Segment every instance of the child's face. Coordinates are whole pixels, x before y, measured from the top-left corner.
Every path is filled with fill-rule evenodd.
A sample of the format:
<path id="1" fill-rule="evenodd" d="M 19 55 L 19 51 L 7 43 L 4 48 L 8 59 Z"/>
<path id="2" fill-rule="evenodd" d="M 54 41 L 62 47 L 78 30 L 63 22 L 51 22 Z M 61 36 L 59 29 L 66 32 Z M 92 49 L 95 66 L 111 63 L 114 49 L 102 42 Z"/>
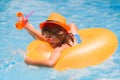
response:
<path id="1" fill-rule="evenodd" d="M 50 43 L 53 48 L 55 48 L 58 44 L 59 42 L 60 44 L 60 40 L 57 40 L 59 39 L 55 36 L 51 34 L 47 35 L 48 34 L 43 34 L 44 37 L 47 42 Z"/>

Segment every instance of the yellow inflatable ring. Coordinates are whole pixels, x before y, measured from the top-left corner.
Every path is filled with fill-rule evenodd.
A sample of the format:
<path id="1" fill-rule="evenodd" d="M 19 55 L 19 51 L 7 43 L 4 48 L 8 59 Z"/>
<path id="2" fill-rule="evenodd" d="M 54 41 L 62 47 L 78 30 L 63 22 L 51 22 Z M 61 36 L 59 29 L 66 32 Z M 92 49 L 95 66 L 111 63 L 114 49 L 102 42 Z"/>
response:
<path id="1" fill-rule="evenodd" d="M 82 42 L 79 44 L 73 47 L 68 48 L 64 50 L 63 51 L 59 59 L 54 67 L 55 69 L 59 70 L 63 70 L 69 68 L 83 68 L 88 66 L 92 66 L 98 64 L 99 64 L 105 60 L 109 57 L 114 53 L 115 53 L 116 50 L 118 45 L 118 41 L 117 38 L 114 33 L 109 30 L 102 28 L 91 28 L 87 29 L 79 30 L 78 32 L 81 38 Z M 51 53 L 52 50 L 53 52 L 53 49 L 48 43 L 40 41 L 41 40 L 35 40 L 29 44 L 27 48 L 28 54 L 27 52 L 27 57 L 28 57 L 34 60 L 41 60 L 48 59 Z"/>

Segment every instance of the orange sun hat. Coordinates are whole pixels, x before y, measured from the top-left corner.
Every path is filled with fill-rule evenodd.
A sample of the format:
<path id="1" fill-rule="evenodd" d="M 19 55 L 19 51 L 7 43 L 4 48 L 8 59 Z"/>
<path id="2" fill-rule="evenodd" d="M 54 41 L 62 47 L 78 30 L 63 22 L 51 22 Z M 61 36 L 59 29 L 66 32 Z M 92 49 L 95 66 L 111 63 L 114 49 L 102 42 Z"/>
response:
<path id="1" fill-rule="evenodd" d="M 67 25 L 65 17 L 64 17 L 61 15 L 57 13 L 51 13 L 47 20 L 47 21 L 40 23 L 39 27 L 42 29 L 43 28 L 45 24 L 49 23 L 53 23 L 58 25 L 66 29 L 67 31 L 67 33 L 70 29 L 69 25 L 68 27 Z"/>

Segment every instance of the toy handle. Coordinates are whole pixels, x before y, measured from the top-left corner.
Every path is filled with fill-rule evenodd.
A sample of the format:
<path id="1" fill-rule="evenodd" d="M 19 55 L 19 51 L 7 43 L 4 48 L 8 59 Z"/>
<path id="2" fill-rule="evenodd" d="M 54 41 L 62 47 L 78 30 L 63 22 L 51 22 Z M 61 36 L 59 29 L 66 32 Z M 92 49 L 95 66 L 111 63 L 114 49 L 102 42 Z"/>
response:
<path id="1" fill-rule="evenodd" d="M 16 15 L 19 19 L 16 23 L 15 25 L 18 30 L 19 30 L 23 29 L 28 21 L 28 19 L 24 17 L 23 13 L 21 12 L 17 12 Z"/>

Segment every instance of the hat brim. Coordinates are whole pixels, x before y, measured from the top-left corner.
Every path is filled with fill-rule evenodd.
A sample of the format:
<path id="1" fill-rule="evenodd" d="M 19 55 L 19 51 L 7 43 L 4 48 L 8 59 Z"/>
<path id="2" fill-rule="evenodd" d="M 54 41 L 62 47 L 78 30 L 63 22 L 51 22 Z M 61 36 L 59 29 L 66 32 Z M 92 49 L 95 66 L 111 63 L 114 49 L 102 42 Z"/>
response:
<path id="1" fill-rule="evenodd" d="M 51 23 L 56 24 L 66 29 L 67 31 L 67 33 L 70 29 L 70 27 L 66 25 L 56 21 L 46 22 L 48 21 L 44 22 L 43 22 L 38 26 L 42 29 L 43 28 L 45 24 Z"/>

